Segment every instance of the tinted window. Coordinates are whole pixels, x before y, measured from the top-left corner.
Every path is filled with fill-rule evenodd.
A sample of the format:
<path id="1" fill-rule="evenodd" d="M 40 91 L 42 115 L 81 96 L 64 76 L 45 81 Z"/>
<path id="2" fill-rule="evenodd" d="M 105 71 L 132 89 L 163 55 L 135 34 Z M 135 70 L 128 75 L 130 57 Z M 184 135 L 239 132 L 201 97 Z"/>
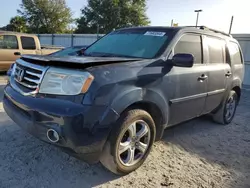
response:
<path id="1" fill-rule="evenodd" d="M 191 54 L 194 56 L 194 63 L 196 63 L 197 64 L 202 62 L 202 52 L 201 37 L 198 35 L 184 35 L 178 42 L 175 47 L 174 50 L 174 54 L 182 53 L 186 53 Z"/>
<path id="2" fill-rule="evenodd" d="M 119 56 L 128 57 L 149 58 L 153 58 L 159 54 L 165 48 L 168 43 L 169 39 L 168 30 L 160 31 L 148 30 L 150 31 L 144 30 L 120 30 L 122 31 L 117 31 L 110 34 L 102 38 L 98 41 L 89 47 L 85 52 L 85 56 Z"/>
<path id="3" fill-rule="evenodd" d="M 31 50 L 35 50 L 36 48 L 35 42 L 34 38 L 30 37 L 21 37 L 22 48 L 24 49 Z"/>
<path id="4" fill-rule="evenodd" d="M 242 62 L 241 54 L 240 51 L 239 47 L 236 43 L 230 42 L 228 45 L 228 47 L 230 55 L 231 63 L 236 64 L 241 64 Z"/>
<path id="5" fill-rule="evenodd" d="M 224 63 L 224 56 L 225 52 L 224 54 L 225 45 L 224 41 L 221 40 L 216 38 L 210 37 L 206 37 L 206 41 L 208 46 L 209 58 L 209 63 Z"/>
<path id="6" fill-rule="evenodd" d="M 18 49 L 18 44 L 16 36 L 8 35 L 0 35 L 0 49 Z"/>

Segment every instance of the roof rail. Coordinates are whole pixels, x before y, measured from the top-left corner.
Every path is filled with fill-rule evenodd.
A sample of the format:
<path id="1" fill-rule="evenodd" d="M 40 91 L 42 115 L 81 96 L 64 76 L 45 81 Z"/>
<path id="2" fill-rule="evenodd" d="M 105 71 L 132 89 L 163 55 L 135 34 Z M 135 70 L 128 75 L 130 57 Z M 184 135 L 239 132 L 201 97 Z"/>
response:
<path id="1" fill-rule="evenodd" d="M 222 31 L 217 30 L 204 26 L 184 26 L 187 27 L 193 27 L 198 29 L 212 31 L 213 32 L 222 34 L 227 36 L 231 37 L 233 36 L 229 34 Z"/>

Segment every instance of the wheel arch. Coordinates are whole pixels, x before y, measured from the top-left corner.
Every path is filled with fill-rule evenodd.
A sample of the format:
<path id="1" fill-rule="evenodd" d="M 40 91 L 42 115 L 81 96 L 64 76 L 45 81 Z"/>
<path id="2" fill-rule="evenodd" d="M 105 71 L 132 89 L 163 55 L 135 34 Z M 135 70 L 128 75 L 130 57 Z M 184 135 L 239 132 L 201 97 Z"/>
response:
<path id="1" fill-rule="evenodd" d="M 238 96 L 238 102 L 240 99 L 241 95 L 242 81 L 239 77 L 235 77 L 232 82 L 231 89 L 231 90 L 235 91 Z"/>
<path id="2" fill-rule="evenodd" d="M 239 102 L 241 95 L 241 88 L 239 86 L 235 86 L 231 89 L 234 91 L 235 91 L 238 97 L 238 102 Z"/>
<path id="3" fill-rule="evenodd" d="M 155 91 L 151 90 L 139 89 L 135 89 L 118 96 L 113 102 L 111 106 L 119 115 L 128 110 L 137 108 L 140 109 L 147 111 L 152 117 L 156 125 L 156 140 L 162 139 L 161 138 L 168 122 L 169 111 L 168 108 L 169 108 L 167 100 L 159 93 Z"/>

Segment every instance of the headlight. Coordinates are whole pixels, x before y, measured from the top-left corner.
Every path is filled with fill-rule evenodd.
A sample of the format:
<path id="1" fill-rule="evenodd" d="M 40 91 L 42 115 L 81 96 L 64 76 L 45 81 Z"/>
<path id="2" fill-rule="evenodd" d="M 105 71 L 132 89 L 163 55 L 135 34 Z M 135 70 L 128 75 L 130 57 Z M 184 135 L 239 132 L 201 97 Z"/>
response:
<path id="1" fill-rule="evenodd" d="M 39 92 L 40 93 L 48 94 L 67 95 L 76 95 L 78 94 L 87 92 L 94 78 L 90 73 L 86 72 L 76 71 L 57 68 L 50 68 L 46 73 L 40 87 Z"/>

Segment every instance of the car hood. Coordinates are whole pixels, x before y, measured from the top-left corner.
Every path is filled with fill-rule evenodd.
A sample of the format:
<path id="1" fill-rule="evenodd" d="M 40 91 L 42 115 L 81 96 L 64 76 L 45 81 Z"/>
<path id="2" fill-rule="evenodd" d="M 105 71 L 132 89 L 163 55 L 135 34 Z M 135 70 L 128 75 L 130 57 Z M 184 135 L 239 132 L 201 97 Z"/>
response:
<path id="1" fill-rule="evenodd" d="M 95 66 L 105 64 L 109 64 L 123 62 L 127 62 L 143 60 L 139 58 L 132 58 L 112 57 L 93 57 L 85 56 L 79 57 L 71 56 L 57 57 L 49 56 L 29 55 L 24 55 L 20 58 L 28 62 L 37 64 L 48 65 L 52 65 L 57 66 L 57 65 L 69 67 L 75 66 L 78 67 L 84 67 Z"/>

